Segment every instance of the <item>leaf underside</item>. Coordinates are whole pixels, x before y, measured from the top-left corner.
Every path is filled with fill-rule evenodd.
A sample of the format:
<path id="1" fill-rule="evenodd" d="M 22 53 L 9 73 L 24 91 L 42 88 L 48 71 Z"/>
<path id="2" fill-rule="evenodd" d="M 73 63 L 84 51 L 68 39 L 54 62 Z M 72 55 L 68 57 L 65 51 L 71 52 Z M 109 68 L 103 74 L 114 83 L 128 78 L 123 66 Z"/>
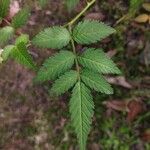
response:
<path id="1" fill-rule="evenodd" d="M 62 74 L 71 68 L 74 63 L 74 61 L 75 57 L 73 53 L 69 51 L 60 51 L 60 52 L 49 58 L 45 61 L 43 65 L 40 69 L 38 73 L 36 78 L 35 79 L 36 82 L 42 82 L 55 79 L 60 75 Z"/>
<path id="2" fill-rule="evenodd" d="M 79 22 L 79 24 L 74 28 L 73 33 L 73 37 L 76 42 L 80 44 L 88 44 L 95 43 L 105 38 L 111 34 L 115 32 L 116 31 L 112 28 L 108 26 L 101 22 L 88 20 L 84 20 L 86 21 Z"/>
<path id="3" fill-rule="evenodd" d="M 96 72 L 107 74 L 111 73 L 112 74 L 118 74 L 122 73 L 120 71 L 113 61 L 104 53 L 102 49 L 100 49 L 88 48 L 82 55 L 78 57 L 79 63 L 84 67 L 90 69 L 88 70 L 92 70 Z"/>
<path id="4" fill-rule="evenodd" d="M 72 92 L 72 96 L 70 102 L 70 111 L 72 123 L 74 128 L 77 135 L 78 141 L 80 146 L 80 150 L 86 150 L 86 145 L 87 137 L 89 133 L 91 126 L 92 119 L 93 115 L 94 104 L 92 98 L 92 96 L 89 89 L 82 83 L 79 81 L 75 86 Z"/>
<path id="5" fill-rule="evenodd" d="M 48 48 L 59 49 L 67 45 L 68 45 L 68 44 L 70 40 L 70 34 L 68 30 L 66 28 L 62 27 L 55 26 L 55 27 L 43 29 L 45 30 L 41 32 L 37 35 L 36 36 L 33 40 L 33 42 L 32 40 L 33 44 L 39 47 L 44 48 Z"/>

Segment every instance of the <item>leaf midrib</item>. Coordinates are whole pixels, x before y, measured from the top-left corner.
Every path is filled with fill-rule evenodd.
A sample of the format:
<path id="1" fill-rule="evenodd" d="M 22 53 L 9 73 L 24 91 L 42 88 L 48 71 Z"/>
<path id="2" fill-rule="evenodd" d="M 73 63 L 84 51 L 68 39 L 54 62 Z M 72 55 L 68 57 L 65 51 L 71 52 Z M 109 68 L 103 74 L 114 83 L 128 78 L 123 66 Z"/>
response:
<path id="1" fill-rule="evenodd" d="M 21 50 L 20 51 L 17 47 L 15 48 L 21 55 L 28 63 L 29 64 L 33 67 L 31 68 L 35 68 L 35 65 L 31 62 L 30 61 L 28 57 L 25 57 Z"/>
<path id="2" fill-rule="evenodd" d="M 100 63 L 97 61 L 93 61 L 92 59 L 81 56 L 78 58 L 85 59 L 92 62 L 93 63 L 95 63 L 100 66 L 106 68 L 110 69 L 108 70 L 111 71 L 112 70 L 111 67 L 105 66 L 104 64 Z M 102 69 L 101 71 L 103 72 Z M 98 68 L 97 67 L 97 69 L 98 69 Z"/>

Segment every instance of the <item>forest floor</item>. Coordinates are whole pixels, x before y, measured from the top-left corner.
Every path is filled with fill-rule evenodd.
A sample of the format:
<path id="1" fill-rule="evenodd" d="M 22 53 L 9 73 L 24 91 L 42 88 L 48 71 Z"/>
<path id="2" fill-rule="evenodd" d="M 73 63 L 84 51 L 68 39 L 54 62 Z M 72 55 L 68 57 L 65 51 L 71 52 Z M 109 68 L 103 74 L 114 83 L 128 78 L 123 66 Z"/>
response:
<path id="1" fill-rule="evenodd" d="M 149 150 L 150 148 L 150 121 L 150 66 L 150 25 L 146 23 L 141 24 L 134 22 L 134 18 L 127 21 L 125 20 L 116 25 L 116 23 L 122 16 L 128 12 L 129 4 L 121 0 L 103 0 L 97 2 L 94 7 L 87 12 L 83 18 L 84 19 L 95 19 L 106 23 L 116 28 L 117 33 L 98 44 L 94 47 L 103 47 L 107 53 L 115 62 L 123 72 L 121 76 L 108 76 L 107 78 L 110 83 L 112 83 L 115 90 L 115 94 L 110 96 L 102 95 L 104 94 L 94 93 L 95 111 L 91 130 L 88 141 L 88 150 Z M 76 150 L 78 149 L 75 136 L 72 128 L 70 122 L 68 107 L 68 100 L 70 95 L 68 93 L 61 97 L 56 98 L 50 97 L 49 93 L 50 83 L 43 85 L 35 85 L 32 81 L 35 76 L 34 72 L 18 64 L 10 59 L 7 63 L 0 66 L 0 150 Z M 63 25 L 79 12 L 80 12 L 85 5 L 83 1 L 72 13 L 68 13 L 62 1 L 56 0 L 51 0 L 47 6 L 43 9 L 41 9 L 34 4 L 30 19 L 22 31 L 25 33 L 29 33 L 31 38 L 43 28 L 55 25 Z M 52 55 L 55 51 L 50 49 L 46 50 L 30 47 L 29 49 L 38 65 L 41 65 L 45 58 Z M 146 11 L 141 8 L 135 15 L 136 16 Z M 24 2 L 31 2 L 29 0 Z"/>

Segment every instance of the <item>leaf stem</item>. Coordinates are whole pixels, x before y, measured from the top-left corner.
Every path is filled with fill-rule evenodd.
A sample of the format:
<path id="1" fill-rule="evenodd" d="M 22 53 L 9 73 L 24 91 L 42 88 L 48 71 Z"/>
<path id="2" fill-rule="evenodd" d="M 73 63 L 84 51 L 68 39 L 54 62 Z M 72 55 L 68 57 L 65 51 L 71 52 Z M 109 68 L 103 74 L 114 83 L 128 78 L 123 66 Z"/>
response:
<path id="1" fill-rule="evenodd" d="M 79 75 L 78 78 L 80 81 L 80 69 L 78 61 L 77 56 L 75 45 L 73 38 L 71 36 L 71 44 L 73 52 L 75 56 L 75 61 L 76 69 Z M 70 34 L 72 33 L 72 26 L 70 25 L 68 26 Z"/>
<path id="2" fill-rule="evenodd" d="M 76 16 L 68 23 L 65 25 L 63 26 L 67 27 L 65 26 L 70 26 L 74 24 L 87 10 L 97 1 L 95 0 L 93 0 L 89 2 L 88 1 L 86 7 Z"/>
<path id="3" fill-rule="evenodd" d="M 75 17 L 68 23 L 65 25 L 63 26 L 66 27 L 68 26 L 69 31 L 72 36 L 72 26 L 86 11 L 97 1 L 95 0 L 91 0 L 89 3 L 87 0 L 87 4 L 85 8 Z M 78 62 L 76 50 L 74 41 L 72 37 L 71 38 L 71 42 L 72 50 L 75 56 L 75 59 L 76 69 L 79 75 L 78 76 L 79 81 L 80 79 L 80 67 Z"/>

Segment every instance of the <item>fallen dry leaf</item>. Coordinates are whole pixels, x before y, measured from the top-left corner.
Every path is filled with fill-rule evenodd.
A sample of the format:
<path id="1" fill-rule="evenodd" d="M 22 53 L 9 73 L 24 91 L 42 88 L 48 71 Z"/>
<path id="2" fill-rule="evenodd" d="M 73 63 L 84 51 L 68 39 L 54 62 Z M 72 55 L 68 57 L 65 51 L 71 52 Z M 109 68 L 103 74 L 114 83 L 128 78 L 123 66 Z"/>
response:
<path id="1" fill-rule="evenodd" d="M 150 42 L 148 41 L 147 40 L 146 45 L 144 49 L 140 55 L 139 59 L 140 57 L 140 63 L 144 65 L 149 66 L 150 64 Z"/>
<path id="2" fill-rule="evenodd" d="M 145 10 L 150 12 L 150 3 L 145 3 L 142 5 Z"/>
<path id="3" fill-rule="evenodd" d="M 127 101 L 114 100 L 110 101 L 107 101 L 103 103 L 109 108 L 119 111 L 127 112 L 128 110 L 128 106 L 127 108 L 128 102 L 129 101 Z"/>
<path id="4" fill-rule="evenodd" d="M 145 130 L 143 134 L 141 135 L 141 139 L 146 142 L 150 142 L 150 129 L 146 129 L 148 130 Z"/>
<path id="5" fill-rule="evenodd" d="M 133 100 L 134 101 L 130 101 L 128 104 L 128 106 L 129 112 L 128 110 L 127 120 L 128 122 L 132 122 L 143 110 L 144 109 L 144 105 L 141 101 L 137 101 Z"/>
<path id="6" fill-rule="evenodd" d="M 139 23 L 144 23 L 148 21 L 149 19 L 149 15 L 145 14 L 140 14 L 142 15 L 137 16 L 134 20 Z"/>
<path id="7" fill-rule="evenodd" d="M 106 77 L 106 80 L 110 83 L 112 84 L 121 86 L 125 88 L 132 89 L 132 85 L 126 81 L 125 77 L 123 76 L 120 76 L 116 77 Z"/>
<path id="8" fill-rule="evenodd" d="M 111 58 L 117 54 L 117 50 L 116 49 L 112 49 L 114 50 L 111 50 L 107 52 L 107 56 Z"/>
<path id="9" fill-rule="evenodd" d="M 118 100 L 111 100 L 113 101 L 109 101 L 102 103 L 107 107 L 117 111 L 128 112 L 127 116 L 127 120 L 128 122 L 132 122 L 144 109 L 144 105 L 141 101 L 137 101 L 133 100 L 132 101 L 126 100 L 122 101 Z"/>
<path id="10" fill-rule="evenodd" d="M 105 17 L 102 13 L 98 12 L 100 13 L 90 13 L 84 17 L 86 18 L 84 19 L 89 19 L 92 20 L 90 19 L 95 20 L 100 20 L 101 21 L 105 19 Z"/>

